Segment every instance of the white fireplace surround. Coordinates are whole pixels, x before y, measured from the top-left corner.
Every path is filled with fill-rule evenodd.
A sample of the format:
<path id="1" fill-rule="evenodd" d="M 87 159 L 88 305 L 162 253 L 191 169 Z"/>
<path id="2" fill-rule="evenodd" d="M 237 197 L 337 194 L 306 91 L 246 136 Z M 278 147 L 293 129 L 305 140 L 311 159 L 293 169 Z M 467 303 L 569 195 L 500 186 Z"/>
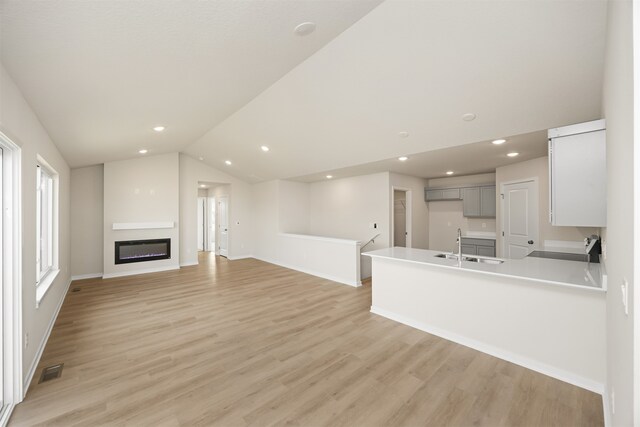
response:
<path id="1" fill-rule="evenodd" d="M 165 222 L 152 222 L 118 223 L 112 223 L 112 230 L 132 230 L 155 229 L 169 229 L 174 228 L 175 224 L 173 221 L 169 221 Z"/>

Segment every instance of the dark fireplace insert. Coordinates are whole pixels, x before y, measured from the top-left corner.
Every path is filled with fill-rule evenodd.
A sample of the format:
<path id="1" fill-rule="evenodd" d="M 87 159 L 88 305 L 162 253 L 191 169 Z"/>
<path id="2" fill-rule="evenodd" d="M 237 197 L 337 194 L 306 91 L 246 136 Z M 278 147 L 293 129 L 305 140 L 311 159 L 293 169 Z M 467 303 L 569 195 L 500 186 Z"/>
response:
<path id="1" fill-rule="evenodd" d="M 171 238 L 164 239 L 141 240 L 123 241 L 115 241 L 115 264 L 122 264 L 167 259 L 171 259 Z"/>

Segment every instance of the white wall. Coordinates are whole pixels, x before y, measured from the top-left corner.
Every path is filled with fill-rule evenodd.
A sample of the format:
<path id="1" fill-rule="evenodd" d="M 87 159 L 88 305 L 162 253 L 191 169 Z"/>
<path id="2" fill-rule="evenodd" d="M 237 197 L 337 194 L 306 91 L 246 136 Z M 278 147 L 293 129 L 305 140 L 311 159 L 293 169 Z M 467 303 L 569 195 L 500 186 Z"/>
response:
<path id="1" fill-rule="evenodd" d="M 286 233 L 308 234 L 310 227 L 310 188 L 309 184 L 283 180 L 278 181 L 279 217 L 278 219 L 279 227 L 278 231 Z"/>
<path id="2" fill-rule="evenodd" d="M 463 203 L 460 199 L 455 201 L 436 201 L 428 202 L 429 216 L 429 249 L 447 251 L 452 251 L 456 249 L 457 229 L 461 229 L 463 235 L 469 232 L 496 232 L 496 220 L 492 218 L 469 218 L 463 216 Z M 482 184 L 495 184 L 496 177 L 493 173 L 432 179 L 428 181 L 428 187 L 451 187 Z"/>
<path id="3" fill-rule="evenodd" d="M 185 154 L 180 154 L 179 181 L 180 238 L 180 265 L 190 265 L 197 264 L 197 210 L 198 182 L 206 182 L 228 184 L 229 208 L 229 259 L 251 256 L 254 235 L 253 237 L 252 191 L 251 186 L 245 182 L 231 176 Z"/>
<path id="4" fill-rule="evenodd" d="M 310 185 L 310 234 L 322 236 L 359 240 L 364 243 L 377 234 L 381 233 L 374 243 L 368 246 L 363 251 L 368 251 L 388 247 L 390 243 L 390 216 L 391 202 L 390 179 L 388 172 L 317 182 Z M 363 257 L 361 261 L 362 279 L 371 276 L 371 263 L 369 257 Z M 373 230 L 370 226 L 371 223 L 376 223 L 378 228 Z"/>
<path id="5" fill-rule="evenodd" d="M 634 353 L 634 330 L 633 325 L 636 307 L 633 306 L 635 288 L 634 277 L 634 261 L 638 263 L 634 248 L 634 196 L 639 197 L 633 183 L 634 169 L 634 148 L 634 121 L 633 91 L 634 80 L 633 59 L 632 2 L 627 0 L 608 1 L 608 34 L 605 73 L 603 111 L 607 128 L 607 226 L 603 233 L 607 253 L 606 264 L 608 274 L 607 311 L 607 394 L 609 405 L 607 417 L 616 426 L 640 425 L 640 413 L 636 413 L 634 422 L 634 405 L 638 405 L 639 396 L 634 396 L 634 362 L 640 355 Z M 629 284 L 629 314 L 625 315 L 622 304 L 621 286 L 625 279 Z M 615 415 L 611 406 L 611 395 L 615 390 Z M 635 371 L 636 382 L 639 372 Z"/>
<path id="6" fill-rule="evenodd" d="M 21 191 L 22 203 L 22 304 L 23 334 L 29 336 L 28 345 L 25 341 L 22 356 L 23 367 L 22 377 L 26 381 L 34 369 L 59 306 L 64 298 L 70 279 L 70 171 L 67 164 L 4 67 L 0 63 L 0 130 L 22 149 L 22 187 Z M 36 155 L 45 159 L 59 174 L 59 262 L 60 272 L 37 308 L 36 308 Z"/>
<path id="7" fill-rule="evenodd" d="M 104 171 L 104 276 L 109 276 L 151 270 L 179 268 L 179 251 L 180 246 L 179 225 L 179 158 L 177 153 L 152 156 L 146 156 L 128 160 L 105 163 Z M 171 259 L 116 265 L 114 261 L 114 241 L 171 238 L 172 252 Z M 113 223 L 147 222 L 170 222 L 175 224 L 172 229 L 112 230 Z M 193 202 L 194 214 L 197 208 L 196 198 Z M 198 233 L 195 224 L 193 234 Z M 198 190 L 195 184 L 193 190 Z"/>
<path id="8" fill-rule="evenodd" d="M 278 181 L 270 181 L 252 185 L 253 197 L 253 226 L 254 230 L 253 234 L 254 238 L 253 253 L 254 257 L 263 260 L 275 260 L 277 253 L 277 235 L 279 231 L 279 200 Z"/>
<path id="9" fill-rule="evenodd" d="M 71 203 L 70 216 L 72 225 L 71 232 L 71 273 L 74 278 L 102 275 L 104 260 L 103 248 L 104 182 L 104 169 L 103 164 L 71 170 Z"/>
<path id="10" fill-rule="evenodd" d="M 412 220 L 411 227 L 411 246 L 414 248 L 420 248 L 425 249 L 429 248 L 429 238 L 430 234 L 429 221 L 429 207 L 424 197 L 424 189 L 427 185 L 427 180 L 416 177 L 394 173 L 390 173 L 390 186 L 411 190 L 412 194 L 411 207 Z M 393 209 L 393 203 L 389 206 Z"/>
<path id="11" fill-rule="evenodd" d="M 497 212 L 496 216 L 497 236 L 496 246 L 498 256 L 502 255 L 501 219 L 500 198 L 500 187 L 502 183 L 535 177 L 538 178 L 539 198 L 539 242 L 542 247 L 544 240 L 581 242 L 584 238 L 594 234 L 600 234 L 600 229 L 591 227 L 563 227 L 551 225 L 549 221 L 549 184 L 548 157 L 544 156 L 539 158 L 513 164 L 508 166 L 500 167 L 496 169 L 496 180 Z"/>

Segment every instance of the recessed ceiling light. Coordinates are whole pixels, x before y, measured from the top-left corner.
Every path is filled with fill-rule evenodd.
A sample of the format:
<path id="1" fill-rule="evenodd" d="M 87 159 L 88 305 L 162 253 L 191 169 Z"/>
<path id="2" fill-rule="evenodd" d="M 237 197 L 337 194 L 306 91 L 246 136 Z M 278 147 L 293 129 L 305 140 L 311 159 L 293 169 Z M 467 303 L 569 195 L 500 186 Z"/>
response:
<path id="1" fill-rule="evenodd" d="M 511 152 L 506 155 L 509 157 L 515 157 L 519 155 L 519 153 L 517 152 Z"/>
<path id="2" fill-rule="evenodd" d="M 270 151 L 269 147 L 264 145 L 263 145 L 260 147 L 263 152 L 266 152 Z"/>
<path id="3" fill-rule="evenodd" d="M 202 188 L 206 188 L 206 185 L 204 184 L 200 184 L 201 189 Z"/>
<path id="4" fill-rule="evenodd" d="M 152 129 L 157 132 L 161 132 L 166 129 L 165 128 L 164 126 L 157 126 Z"/>
<path id="5" fill-rule="evenodd" d="M 201 161 L 205 160 L 204 159 L 204 157 L 200 156 L 198 159 Z"/>
<path id="6" fill-rule="evenodd" d="M 327 180 L 328 179 L 332 179 L 334 177 L 331 175 L 326 175 Z"/>
<path id="7" fill-rule="evenodd" d="M 397 134 L 402 138 L 407 138 L 409 136 L 409 132 L 405 131 L 402 131 Z"/>
<path id="8" fill-rule="evenodd" d="M 140 152 L 138 153 L 143 154 L 145 154 L 149 151 L 146 149 L 142 149 L 138 151 Z"/>
<path id="9" fill-rule="evenodd" d="M 305 22 L 296 26 L 294 30 L 294 33 L 299 36 L 305 36 L 310 34 L 314 32 L 316 28 L 316 24 L 312 22 Z"/>
<path id="10" fill-rule="evenodd" d="M 402 156 L 398 158 L 399 161 L 403 161 L 403 162 L 409 159 L 408 158 L 407 156 Z"/>
<path id="11" fill-rule="evenodd" d="M 476 117 L 477 116 L 473 113 L 467 113 L 462 115 L 462 119 L 465 121 L 473 121 Z"/>
<path id="12" fill-rule="evenodd" d="M 225 164 L 227 165 L 231 165 L 233 163 L 229 160 L 225 160 Z"/>
<path id="13" fill-rule="evenodd" d="M 504 139 L 497 139 L 492 141 L 492 144 L 496 145 L 500 145 L 506 142 L 506 140 Z"/>
<path id="14" fill-rule="evenodd" d="M 447 171 L 446 173 L 447 175 L 451 175 L 455 173 L 452 171 Z"/>

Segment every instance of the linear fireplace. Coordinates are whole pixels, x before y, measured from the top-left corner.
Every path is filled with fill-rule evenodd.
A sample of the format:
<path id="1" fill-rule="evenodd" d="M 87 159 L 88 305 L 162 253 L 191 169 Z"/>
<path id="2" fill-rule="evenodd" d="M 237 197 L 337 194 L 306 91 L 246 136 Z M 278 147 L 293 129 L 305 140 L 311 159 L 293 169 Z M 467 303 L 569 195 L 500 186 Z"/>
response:
<path id="1" fill-rule="evenodd" d="M 115 241 L 115 264 L 122 264 L 167 259 L 171 259 L 171 238 L 164 239 L 141 240 L 125 241 Z"/>

